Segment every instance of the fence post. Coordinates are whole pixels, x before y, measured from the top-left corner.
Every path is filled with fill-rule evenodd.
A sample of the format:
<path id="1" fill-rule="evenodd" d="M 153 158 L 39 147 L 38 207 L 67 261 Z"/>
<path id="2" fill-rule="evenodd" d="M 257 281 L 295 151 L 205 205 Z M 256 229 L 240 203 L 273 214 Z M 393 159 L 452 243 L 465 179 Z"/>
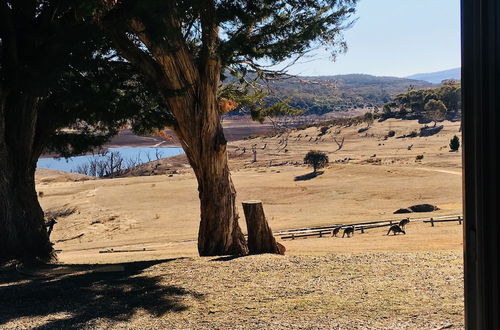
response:
<path id="1" fill-rule="evenodd" d="M 291 237 L 293 241 L 295 239 L 295 235 L 292 233 Z"/>
<path id="2" fill-rule="evenodd" d="M 364 227 L 363 226 L 359 227 L 361 228 L 361 233 L 364 233 Z"/>
<path id="3" fill-rule="evenodd" d="M 431 226 L 434 227 L 434 219 L 432 218 L 430 218 Z"/>
<path id="4" fill-rule="evenodd" d="M 319 236 L 321 239 L 322 235 L 322 231 L 319 231 Z"/>
<path id="5" fill-rule="evenodd" d="M 462 224 L 462 221 L 461 216 L 458 216 L 458 220 L 459 224 Z"/>

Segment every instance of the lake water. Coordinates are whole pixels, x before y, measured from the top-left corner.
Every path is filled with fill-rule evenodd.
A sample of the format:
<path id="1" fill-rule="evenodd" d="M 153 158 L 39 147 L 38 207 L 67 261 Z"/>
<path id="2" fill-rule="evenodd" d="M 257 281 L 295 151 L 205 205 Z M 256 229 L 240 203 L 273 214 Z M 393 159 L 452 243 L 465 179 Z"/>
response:
<path id="1" fill-rule="evenodd" d="M 139 147 L 135 148 L 112 148 L 106 149 L 110 152 L 119 152 L 121 156 L 125 161 L 126 164 L 128 160 L 133 160 L 139 164 L 145 163 L 151 161 L 157 160 L 157 152 L 159 158 L 163 158 L 183 154 L 184 152 L 182 148 L 174 147 L 162 148 Z M 37 168 L 45 168 L 70 172 L 74 171 L 80 165 L 87 163 L 95 157 L 100 157 L 97 155 L 85 155 L 83 156 L 77 156 L 66 159 L 64 158 L 40 158 L 37 163 Z"/>

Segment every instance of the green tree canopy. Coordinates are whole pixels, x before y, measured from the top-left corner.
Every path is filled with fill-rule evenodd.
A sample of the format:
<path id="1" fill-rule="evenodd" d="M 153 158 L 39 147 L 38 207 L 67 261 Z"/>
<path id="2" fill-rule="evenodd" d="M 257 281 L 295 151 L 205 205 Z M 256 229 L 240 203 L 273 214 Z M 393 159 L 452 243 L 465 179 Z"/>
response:
<path id="1" fill-rule="evenodd" d="M 446 115 L 447 109 L 443 102 L 440 100 L 435 100 L 433 99 L 428 101 L 425 105 L 425 114 L 424 112 L 425 117 L 429 120 L 434 121 L 434 126 L 436 126 L 436 123 L 444 120 Z"/>
<path id="2" fill-rule="evenodd" d="M 394 96 L 392 101 L 388 102 L 384 105 L 384 116 L 388 117 L 398 113 L 408 113 L 419 116 L 424 115 L 426 104 L 431 100 L 443 102 L 447 112 L 451 112 L 456 114 L 461 108 L 461 90 L 460 83 L 453 80 L 445 80 L 440 87 L 434 88 L 418 89 L 410 88 L 405 92 L 397 94 Z"/>
<path id="3" fill-rule="evenodd" d="M 318 169 L 325 167 L 327 163 L 328 164 L 329 160 L 328 156 L 323 152 L 315 150 L 312 150 L 308 152 L 304 158 L 304 163 L 309 165 L 313 167 L 314 174 L 315 173 L 316 173 Z"/>

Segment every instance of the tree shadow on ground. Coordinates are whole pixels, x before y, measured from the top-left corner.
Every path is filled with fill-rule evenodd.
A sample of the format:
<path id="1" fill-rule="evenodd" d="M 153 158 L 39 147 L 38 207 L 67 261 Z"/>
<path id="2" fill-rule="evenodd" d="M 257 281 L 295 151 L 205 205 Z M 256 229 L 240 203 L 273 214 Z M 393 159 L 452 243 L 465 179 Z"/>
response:
<path id="1" fill-rule="evenodd" d="M 170 312 L 179 312 L 187 309 L 180 299 L 184 296 L 190 296 L 200 299 L 202 295 L 177 286 L 166 286 L 161 283 L 162 278 L 158 276 L 149 276 L 141 274 L 144 270 L 154 265 L 171 261 L 176 259 L 134 262 L 115 265 L 71 265 L 63 266 L 74 270 L 74 272 L 58 274 L 54 272 L 46 276 L 40 276 L 32 277 L 21 274 L 13 266 L 0 268 L 1 275 L 0 280 L 0 328 L 7 322 L 23 317 L 43 317 L 58 313 L 66 313 L 70 316 L 63 319 L 53 319 L 36 329 L 57 329 L 82 328 L 91 324 L 93 320 L 104 319 L 115 321 L 126 321 L 132 318 L 136 311 L 143 310 L 152 315 L 158 317 Z"/>
<path id="2" fill-rule="evenodd" d="M 444 126 L 443 125 L 439 125 L 441 126 L 424 127 L 420 129 L 420 136 L 422 137 L 426 137 L 434 135 L 438 133 L 442 130 Z"/>
<path id="3" fill-rule="evenodd" d="M 323 174 L 325 172 L 323 171 L 319 171 L 315 172 L 312 172 L 304 175 L 296 176 L 294 179 L 294 181 L 301 181 L 310 180 L 314 178 Z"/>
<path id="4" fill-rule="evenodd" d="M 243 254 L 241 255 L 232 255 L 217 257 L 213 259 L 209 260 L 212 262 L 220 262 L 229 261 L 246 257 L 254 255 L 252 254 Z"/>

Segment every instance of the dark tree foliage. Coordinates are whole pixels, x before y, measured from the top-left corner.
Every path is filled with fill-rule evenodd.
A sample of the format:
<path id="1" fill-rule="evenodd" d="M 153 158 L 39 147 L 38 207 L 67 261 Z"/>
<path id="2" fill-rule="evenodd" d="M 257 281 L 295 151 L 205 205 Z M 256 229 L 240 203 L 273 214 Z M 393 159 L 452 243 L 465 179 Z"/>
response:
<path id="1" fill-rule="evenodd" d="M 141 76 L 134 73 L 131 65 L 119 59 L 110 48 L 108 41 L 90 19 L 91 12 L 79 1 L 2 1 L 0 3 L 0 259 L 18 258 L 23 259 L 37 258 L 50 259 L 52 249 L 44 224 L 43 213 L 38 202 L 35 187 L 34 176 L 37 160 L 44 151 L 49 150 L 67 156 L 85 152 L 99 146 L 112 136 L 127 121 L 140 121 L 140 117 L 156 110 L 157 97 L 143 87 Z"/>
<path id="2" fill-rule="evenodd" d="M 397 94 L 393 97 L 393 100 L 385 104 L 383 112 L 386 117 L 396 114 L 409 114 L 418 116 L 422 116 L 425 112 L 425 106 L 431 101 L 441 101 L 449 114 L 456 115 L 461 108 L 461 90 L 460 83 L 452 80 L 448 80 L 443 82 L 441 86 L 436 88 L 418 89 L 410 88 L 405 92 Z"/>
<path id="3" fill-rule="evenodd" d="M 306 155 L 304 159 L 304 163 L 309 165 L 313 167 L 314 174 L 315 173 L 316 173 L 318 169 L 325 167 L 328 163 L 329 161 L 328 157 L 325 152 L 317 151 L 309 151 Z"/>
<path id="4" fill-rule="evenodd" d="M 452 151 L 458 151 L 458 150 L 460 146 L 460 142 L 458 136 L 454 135 L 454 137 L 450 140 L 450 144 L 449 144 L 451 152 Z"/>
<path id="5" fill-rule="evenodd" d="M 437 122 L 440 121 L 439 122 L 444 120 L 446 115 L 447 109 L 443 102 L 439 100 L 430 99 L 427 103 L 426 103 L 424 108 L 425 112 L 424 113 L 424 117 L 429 120 L 434 122 L 434 126 L 436 126 Z"/>
<path id="6" fill-rule="evenodd" d="M 373 124 L 374 118 L 374 117 L 373 113 L 369 112 L 368 112 L 363 115 L 363 120 L 367 125 L 367 127 L 369 127 Z"/>
<path id="7" fill-rule="evenodd" d="M 222 81 L 231 76 L 241 84 L 258 92 L 266 89 L 259 85 L 264 81 L 275 80 L 284 74 L 287 66 L 316 47 L 324 47 L 330 50 L 333 56 L 346 50 L 346 44 L 342 38 L 342 31 L 351 25 L 356 0 L 186 0 L 168 1 L 146 0 L 90 0 L 85 3 L 94 4 L 93 11 L 97 17 L 96 21 L 113 43 L 119 54 L 134 66 L 153 90 L 161 95 L 164 101 L 162 106 L 172 118 L 172 126 L 179 138 L 198 180 L 201 216 L 198 249 L 201 255 L 244 254 L 248 252 L 246 241 L 239 227 L 235 193 L 227 162 L 226 142 L 219 117 L 227 110 L 220 106 L 222 100 L 219 90 Z M 270 65 L 284 64 L 280 70 L 271 70 Z M 254 118 L 259 119 L 266 115 L 255 113 Z M 284 108 L 280 106 L 267 114 Z M 263 105 L 260 110 L 270 108 Z"/>

